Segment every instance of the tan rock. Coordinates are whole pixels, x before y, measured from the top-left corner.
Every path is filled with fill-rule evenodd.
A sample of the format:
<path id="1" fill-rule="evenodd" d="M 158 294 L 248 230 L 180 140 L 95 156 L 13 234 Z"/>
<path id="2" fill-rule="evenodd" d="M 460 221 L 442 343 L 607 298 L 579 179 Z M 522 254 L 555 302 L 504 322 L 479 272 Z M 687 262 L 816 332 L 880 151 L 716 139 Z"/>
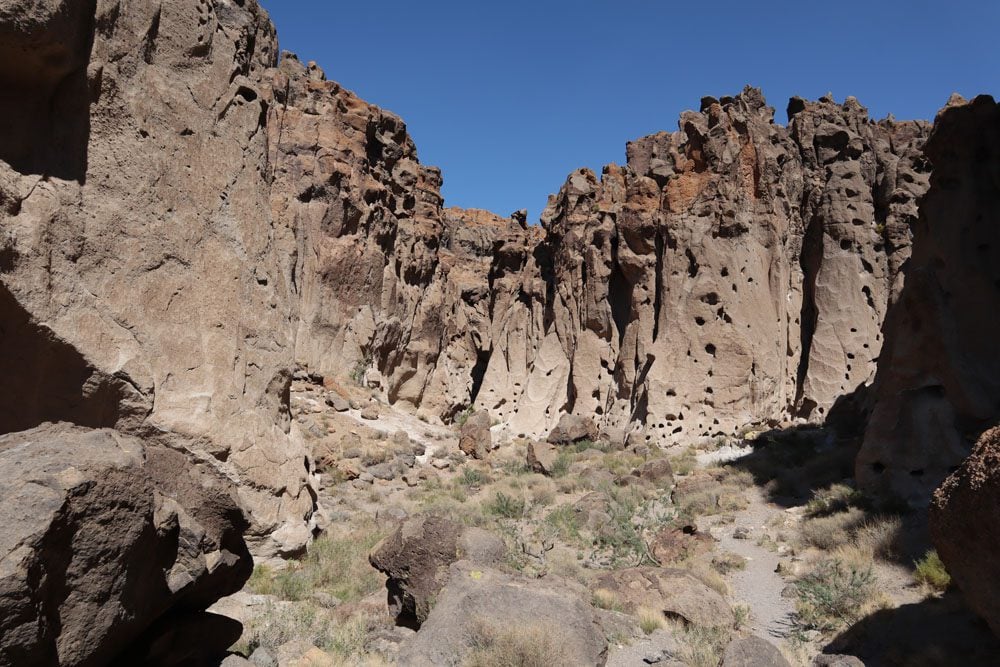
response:
<path id="1" fill-rule="evenodd" d="M 25 91 L 0 101 L 5 122 L 0 134 L 0 255 L 0 320 L 5 321 L 0 364 L 0 432 L 28 429 L 45 421 L 64 421 L 158 438 L 208 461 L 240 486 L 240 500 L 251 521 L 249 537 L 261 553 L 278 549 L 267 536 L 284 522 L 308 523 L 313 509 L 303 443 L 291 430 L 287 397 L 293 359 L 295 303 L 289 261 L 296 245 L 291 230 L 270 218 L 266 121 L 271 87 L 263 77 L 275 61 L 275 29 L 254 0 L 223 8 L 193 0 L 165 0 L 157 3 L 100 2 L 95 7 L 82 2 L 7 3 L 0 19 L 3 61 L 0 86 Z M 26 88 L 10 77 L 32 82 Z"/>

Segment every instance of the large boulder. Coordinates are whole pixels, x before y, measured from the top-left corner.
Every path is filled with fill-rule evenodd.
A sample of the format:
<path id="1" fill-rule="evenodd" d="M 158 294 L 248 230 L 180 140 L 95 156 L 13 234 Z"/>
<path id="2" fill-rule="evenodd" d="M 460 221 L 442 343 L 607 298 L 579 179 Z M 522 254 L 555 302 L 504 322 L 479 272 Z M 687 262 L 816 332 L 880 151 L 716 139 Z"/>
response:
<path id="1" fill-rule="evenodd" d="M 460 432 L 459 449 L 468 456 L 478 459 L 484 459 L 489 452 L 494 448 L 492 439 L 490 415 L 484 411 L 471 413 L 461 427 Z"/>
<path id="2" fill-rule="evenodd" d="M 399 665 L 411 667 L 463 666 L 474 655 L 484 664 L 516 664 L 497 660 L 496 655 L 505 655 L 512 661 L 519 655 L 532 655 L 553 665 L 604 665 L 607 655 L 607 641 L 594 609 L 589 603 L 586 589 L 555 577 L 533 579 L 507 574 L 466 561 L 459 561 L 451 566 L 447 584 L 441 592 L 434 608 L 418 632 L 400 647 Z"/>
<path id="3" fill-rule="evenodd" d="M 554 428 L 549 433 L 547 440 L 550 444 L 563 445 L 572 444 L 587 440 L 593 441 L 597 439 L 599 434 L 596 425 L 592 418 L 570 414 L 563 414 Z"/>
<path id="4" fill-rule="evenodd" d="M 706 585 L 690 573 L 684 570 L 669 568 L 638 567 L 604 573 L 597 581 L 597 586 L 614 594 L 624 610 L 632 613 L 642 608 L 657 610 L 671 618 L 679 618 L 693 625 L 707 627 L 731 627 L 735 620 L 731 607 L 720 594 Z"/>
<path id="5" fill-rule="evenodd" d="M 790 662 L 786 659 L 778 648 L 769 642 L 759 637 L 746 637 L 733 640 L 726 646 L 720 667 L 792 667 Z"/>
<path id="6" fill-rule="evenodd" d="M 252 571 L 252 561 L 241 533 L 246 526 L 230 483 L 209 470 L 191 465 L 183 453 L 157 445 L 144 446 L 138 439 L 104 429 L 98 431 L 60 423 L 0 437 L 0 563 L 0 664 L 20 665 L 39 664 L 82 665 L 106 664 L 127 650 L 146 655 L 141 645 L 154 646 L 162 632 L 176 632 L 191 615 L 241 588 Z M 203 641 L 197 648 L 202 652 L 224 651 L 232 636 L 219 635 L 222 646 Z"/>
<path id="7" fill-rule="evenodd" d="M 374 548 L 369 556 L 371 565 L 385 574 L 389 608 L 400 624 L 418 628 L 427 618 L 438 594 L 447 581 L 449 565 L 463 558 L 467 558 L 482 565 L 489 565 L 500 561 L 506 553 L 506 547 L 499 537 L 477 528 L 468 528 L 441 515 L 417 516 L 400 524 L 397 529 Z"/>
<path id="8" fill-rule="evenodd" d="M 934 493 L 929 516 L 932 540 L 949 573 L 972 608 L 987 621 L 994 633 L 1000 636 L 1000 428 L 993 428 L 982 435 L 973 452 L 957 470 Z"/>

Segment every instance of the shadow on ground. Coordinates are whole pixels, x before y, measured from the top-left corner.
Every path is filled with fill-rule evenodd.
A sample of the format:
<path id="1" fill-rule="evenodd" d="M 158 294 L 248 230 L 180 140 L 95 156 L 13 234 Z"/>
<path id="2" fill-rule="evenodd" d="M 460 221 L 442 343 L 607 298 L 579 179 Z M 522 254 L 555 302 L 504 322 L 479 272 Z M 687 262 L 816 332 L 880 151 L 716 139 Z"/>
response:
<path id="1" fill-rule="evenodd" d="M 825 647 L 824 652 L 854 655 L 861 659 L 867 667 L 996 667 L 1000 654 L 1000 640 L 993 636 L 987 625 L 967 608 L 957 591 L 951 591 L 941 598 L 931 598 L 918 603 L 876 612 L 863 619 L 834 639 Z"/>

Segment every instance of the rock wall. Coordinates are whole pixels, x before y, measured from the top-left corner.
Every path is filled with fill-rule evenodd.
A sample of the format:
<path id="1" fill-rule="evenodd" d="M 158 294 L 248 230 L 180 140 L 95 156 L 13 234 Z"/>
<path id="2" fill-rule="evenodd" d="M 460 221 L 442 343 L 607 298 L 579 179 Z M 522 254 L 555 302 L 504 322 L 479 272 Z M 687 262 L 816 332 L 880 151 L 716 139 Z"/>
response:
<path id="1" fill-rule="evenodd" d="M 995 347 L 1000 330 L 1000 267 L 1000 106 L 986 95 L 967 102 L 956 96 L 939 114 L 924 150 L 933 167 L 929 190 L 921 203 L 905 285 L 885 324 L 886 337 L 874 390 L 874 407 L 857 462 L 856 474 L 860 484 L 874 492 L 895 495 L 915 505 L 926 505 L 934 488 L 967 456 L 976 437 L 1000 417 L 1000 358 Z"/>
<path id="2" fill-rule="evenodd" d="M 703 100 L 701 111 L 683 114 L 679 132 L 654 135 L 629 143 L 627 167 L 607 166 L 599 180 L 588 169 L 574 172 L 541 217 L 546 235 L 523 274 L 542 315 L 506 325 L 541 322 L 522 331 L 499 332 L 533 346 L 522 377 L 504 383 L 510 367 L 521 368 L 497 347 L 476 403 L 510 421 L 513 432 L 538 435 L 553 427 L 561 411 L 597 416 L 605 428 L 642 431 L 646 439 L 664 442 L 729 433 L 749 424 L 795 418 L 824 419 L 837 402 L 871 380 L 881 344 L 880 324 L 901 280 L 899 269 L 909 252 L 909 228 L 927 181 L 927 167 L 919 151 L 929 126 L 921 122 L 870 121 L 864 108 L 851 98 L 839 106 L 828 97 L 816 102 L 790 101 L 788 129 L 777 125 L 759 90 L 747 89 L 735 97 Z"/>
<path id="3" fill-rule="evenodd" d="M 301 547 L 309 535 L 307 524 L 312 508 L 303 446 L 290 430 L 287 392 L 293 359 L 296 306 L 290 282 L 294 234 L 270 219 L 266 120 L 270 107 L 264 75 L 276 60 L 274 28 L 255 2 L 184 0 L 130 3 L 113 0 L 48 0 L 6 3 L 0 11 L 2 113 L 6 120 L 0 139 L 0 427 L 5 432 L 27 429 L 46 421 L 66 421 L 83 426 L 111 427 L 190 452 L 236 482 L 252 522 L 250 535 L 264 552 Z M 267 537 L 282 525 L 290 525 L 276 542 Z"/>
<path id="4" fill-rule="evenodd" d="M 202 664 L 183 660 L 188 651 L 219 656 L 240 636 L 240 624 L 199 613 L 219 597 L 239 590 L 252 572 L 252 560 L 241 534 L 245 526 L 233 486 L 208 468 L 188 465 L 182 453 L 110 430 L 51 424 L 0 437 L 0 605 L 0 665 L 106 665 L 130 649 L 138 658 L 121 664 Z M 167 628 L 183 627 L 190 622 L 206 630 L 175 645 L 167 641 L 168 655 L 150 655 L 148 650 Z"/>
<path id="5" fill-rule="evenodd" d="M 573 173 L 542 215 L 542 229 L 479 211 L 442 210 L 439 171 L 420 166 L 403 122 L 328 81 L 317 67 L 286 57 L 274 82 L 276 103 L 270 124 L 276 177 L 272 200 L 275 219 L 296 230 L 302 309 L 296 356 L 313 371 L 347 376 L 381 389 L 387 400 L 447 421 L 471 403 L 505 422 L 511 434 L 545 435 L 565 412 L 596 416 L 605 429 L 663 442 L 735 432 L 748 424 L 798 418 L 824 420 L 837 402 L 871 381 L 882 340 L 880 326 L 900 283 L 918 199 L 927 186 L 927 166 L 919 149 L 930 127 L 920 122 L 871 121 L 856 100 L 790 101 L 788 128 L 777 125 L 760 92 L 749 88 L 736 97 L 703 100 L 701 111 L 683 114 L 678 132 L 652 135 L 629 144 L 627 166 L 608 166 L 600 179 L 586 169 Z"/>

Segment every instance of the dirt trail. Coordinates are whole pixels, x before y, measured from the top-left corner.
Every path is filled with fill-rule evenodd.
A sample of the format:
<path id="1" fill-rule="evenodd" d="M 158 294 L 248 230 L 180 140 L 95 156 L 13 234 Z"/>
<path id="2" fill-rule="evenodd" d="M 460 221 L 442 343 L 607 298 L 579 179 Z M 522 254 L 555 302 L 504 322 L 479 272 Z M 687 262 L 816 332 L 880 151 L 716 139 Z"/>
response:
<path id="1" fill-rule="evenodd" d="M 781 514 L 783 510 L 765 501 L 759 488 L 753 487 L 746 492 L 750 502 L 746 509 L 737 513 L 734 523 L 712 527 L 712 532 L 719 540 L 721 549 L 741 556 L 747 559 L 746 567 L 731 574 L 729 578 L 734 600 L 749 605 L 751 612 L 751 618 L 748 628 L 754 635 L 767 639 L 786 637 L 790 627 L 789 617 L 794 610 L 794 601 L 781 595 L 787 584 L 775 571 L 781 558 L 777 553 L 757 544 L 758 539 L 765 533 L 765 527 L 771 518 Z M 738 539 L 733 536 L 739 528 L 748 530 L 748 539 Z"/>
<path id="2" fill-rule="evenodd" d="M 735 571 L 728 576 L 734 602 L 748 605 L 752 611 L 748 628 L 754 635 L 770 640 L 786 637 L 790 628 L 790 617 L 794 609 L 794 601 L 781 595 L 788 583 L 775 571 L 781 558 L 776 552 L 758 544 L 758 540 L 765 534 L 769 521 L 784 514 L 782 508 L 767 501 L 760 487 L 752 487 L 745 492 L 749 503 L 746 508 L 735 513 L 735 522 L 718 523 L 710 528 L 712 535 L 717 539 L 721 550 L 739 555 L 747 560 L 745 569 Z M 729 446 L 697 456 L 699 465 L 706 467 L 737 459 L 749 453 L 751 449 Z M 744 540 L 733 536 L 739 532 L 747 535 Z"/>

